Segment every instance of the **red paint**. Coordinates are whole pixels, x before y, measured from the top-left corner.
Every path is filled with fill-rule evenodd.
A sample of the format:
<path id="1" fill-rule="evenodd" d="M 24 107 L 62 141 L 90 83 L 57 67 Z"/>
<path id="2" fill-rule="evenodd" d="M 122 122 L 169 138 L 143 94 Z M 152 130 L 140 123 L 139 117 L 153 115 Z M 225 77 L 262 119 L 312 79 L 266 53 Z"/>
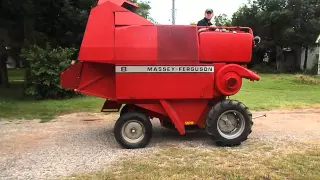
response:
<path id="1" fill-rule="evenodd" d="M 115 24 L 116 26 L 125 25 L 125 26 L 130 25 L 152 25 L 154 24 L 150 22 L 138 15 L 134 14 L 133 14 L 130 12 L 115 12 Z"/>
<path id="2" fill-rule="evenodd" d="M 166 100 L 160 100 L 160 102 L 163 107 L 166 111 L 171 120 L 181 135 L 185 134 L 185 130 L 183 120 L 180 119 L 176 111 L 172 106 L 173 105 L 169 104 Z"/>
<path id="3" fill-rule="evenodd" d="M 61 81 L 60 83 L 62 87 L 70 89 L 76 89 L 79 85 L 81 74 L 80 75 L 83 63 L 79 62 L 75 64 L 70 66 L 70 67 L 63 72 L 61 74 Z"/>
<path id="4" fill-rule="evenodd" d="M 251 80 L 260 80 L 260 77 L 242 65 L 250 61 L 253 45 L 253 33 L 250 28 L 242 27 L 224 27 L 238 33 L 226 32 L 204 32 L 199 34 L 196 26 L 189 25 L 185 26 L 155 25 L 134 13 L 137 6 L 130 2 L 122 0 L 100 0 L 97 7 L 93 8 L 90 14 L 78 58 L 79 62 L 68 69 L 61 74 L 61 85 L 66 88 L 73 89 L 84 94 L 108 99 L 103 109 L 119 108 L 121 104 L 133 104 L 147 110 L 149 117 L 157 117 L 163 120 L 171 120 L 181 134 L 185 134 L 185 122 L 192 122 L 202 129 L 205 125 L 205 119 L 211 107 L 226 96 L 236 94 L 242 86 L 242 77 Z M 183 66 L 214 66 L 214 72 L 197 73 L 185 72 L 147 72 L 117 73 L 115 69 L 118 65 L 127 66 Z"/>
<path id="5" fill-rule="evenodd" d="M 148 74 L 144 73 L 122 73 L 116 74 L 116 85 L 117 99 L 123 100 L 130 99 L 209 99 L 214 96 L 213 88 L 214 84 L 213 74 L 205 73 L 185 73 L 181 74 L 177 73 L 152 73 Z"/>
<path id="6" fill-rule="evenodd" d="M 117 62 L 126 61 L 124 60 L 129 60 L 127 64 L 135 64 L 136 61 L 157 61 L 157 28 L 154 26 L 126 26 L 122 27 L 116 27 L 115 38 L 116 36 L 115 46 L 116 58 Z"/>
<path id="7" fill-rule="evenodd" d="M 134 12 L 135 12 L 138 7 L 137 4 L 133 3 L 129 1 L 123 0 L 99 0 L 98 2 L 98 6 L 101 5 L 106 2 L 110 2 L 120 7 L 124 7 L 128 8 Z"/>
<path id="8" fill-rule="evenodd" d="M 113 26 L 114 22 L 113 12 L 111 11 L 109 6 L 110 2 L 106 2 L 101 5 L 96 7 L 92 10 L 90 14 L 85 32 L 80 50 L 78 59 L 84 61 L 101 61 L 112 60 L 115 58 L 114 47 L 114 35 L 115 31 Z"/>
<path id="9" fill-rule="evenodd" d="M 161 25 L 157 27 L 157 35 L 158 39 L 157 43 L 158 47 L 158 61 L 171 61 L 198 62 L 198 46 L 199 48 L 198 39 L 197 28 L 194 26 L 177 26 Z"/>
<path id="10" fill-rule="evenodd" d="M 245 78 L 254 81 L 254 80 L 259 81 L 260 77 L 253 72 L 239 65 L 235 64 L 228 64 L 220 69 L 216 74 L 216 86 L 219 92 L 226 96 L 230 96 L 236 94 L 240 89 L 242 85 L 242 78 Z M 230 82 L 232 82 L 232 87 L 230 87 Z"/>
<path id="11" fill-rule="evenodd" d="M 253 38 L 251 34 L 238 32 L 239 33 L 225 32 L 204 32 L 200 34 L 200 61 L 205 62 L 222 62 L 243 63 L 247 63 L 251 61 L 252 48 Z"/>

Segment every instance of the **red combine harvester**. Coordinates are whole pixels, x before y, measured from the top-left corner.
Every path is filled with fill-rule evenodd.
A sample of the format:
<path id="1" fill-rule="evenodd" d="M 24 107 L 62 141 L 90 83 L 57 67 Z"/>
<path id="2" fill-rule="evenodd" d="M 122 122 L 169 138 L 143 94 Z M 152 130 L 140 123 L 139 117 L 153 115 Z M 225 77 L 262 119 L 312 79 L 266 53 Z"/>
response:
<path id="1" fill-rule="evenodd" d="M 124 0 L 100 0 L 97 6 L 92 9 L 87 24 L 77 62 L 61 74 L 61 85 L 65 88 L 73 89 L 81 93 L 106 99 L 102 112 L 120 112 L 120 116 L 114 127 L 115 140 L 125 148 L 143 148 L 148 144 L 152 136 L 152 125 L 151 120 L 155 118 L 159 119 L 163 127 L 173 128 L 183 135 L 190 130 L 204 129 L 218 146 L 235 146 L 246 140 L 252 129 L 252 115 L 245 105 L 235 100 L 230 100 L 226 97 L 236 94 L 242 86 L 242 78 L 259 81 L 260 77 L 246 68 L 245 64 L 251 61 L 252 50 L 255 46 L 257 38 L 254 39 L 252 29 L 243 27 L 224 27 L 228 31 L 209 31 L 198 33 L 199 26 L 155 25 L 135 13 L 137 5 Z"/>

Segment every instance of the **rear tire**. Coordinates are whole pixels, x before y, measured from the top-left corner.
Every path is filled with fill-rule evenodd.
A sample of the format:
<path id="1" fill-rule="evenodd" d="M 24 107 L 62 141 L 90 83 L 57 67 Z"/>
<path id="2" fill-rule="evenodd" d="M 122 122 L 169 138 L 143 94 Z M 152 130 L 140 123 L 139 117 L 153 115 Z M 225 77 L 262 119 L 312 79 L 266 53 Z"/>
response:
<path id="1" fill-rule="evenodd" d="M 252 124 L 253 126 L 252 118 L 252 114 L 244 104 L 238 101 L 234 100 L 223 100 L 215 105 L 209 112 L 208 116 L 206 120 L 206 128 L 207 132 L 212 138 L 216 145 L 221 146 L 237 146 L 247 139 L 249 135 L 252 131 Z"/>
<path id="2" fill-rule="evenodd" d="M 114 129 L 114 135 L 117 142 L 123 147 L 129 149 L 135 149 L 142 148 L 146 147 L 149 143 L 152 136 L 152 125 L 149 119 L 145 114 L 136 112 L 128 112 L 121 115 L 115 124 Z"/>

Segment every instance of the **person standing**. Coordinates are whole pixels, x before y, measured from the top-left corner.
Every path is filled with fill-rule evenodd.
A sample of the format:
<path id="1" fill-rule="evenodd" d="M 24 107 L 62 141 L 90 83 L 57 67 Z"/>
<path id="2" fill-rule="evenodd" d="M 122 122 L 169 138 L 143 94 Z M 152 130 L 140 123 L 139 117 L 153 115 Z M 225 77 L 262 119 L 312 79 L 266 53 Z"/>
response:
<path id="1" fill-rule="evenodd" d="M 201 27 L 198 31 L 201 32 L 211 29 L 215 29 L 216 27 L 211 21 L 214 15 L 213 10 L 209 8 L 210 9 L 206 9 L 205 12 L 204 18 L 199 21 L 198 20 L 197 26 L 206 26 L 206 28 Z"/>

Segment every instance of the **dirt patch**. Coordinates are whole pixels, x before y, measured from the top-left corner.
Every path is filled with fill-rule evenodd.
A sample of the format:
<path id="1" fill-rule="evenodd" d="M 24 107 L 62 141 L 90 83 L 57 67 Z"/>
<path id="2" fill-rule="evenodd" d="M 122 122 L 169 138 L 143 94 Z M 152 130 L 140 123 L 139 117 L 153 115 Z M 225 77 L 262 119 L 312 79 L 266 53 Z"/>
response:
<path id="1" fill-rule="evenodd" d="M 147 148 L 136 150 L 131 150 L 121 149 L 114 139 L 113 134 L 113 125 L 118 116 L 117 114 L 104 115 L 99 113 L 95 114 L 89 113 L 79 113 L 61 116 L 53 121 L 45 123 L 39 123 L 39 121 L 1 122 L 0 127 L 0 179 L 14 179 L 18 178 L 31 179 L 51 179 L 60 176 L 67 176 L 74 173 L 87 172 L 98 170 L 124 158 L 142 156 L 148 154 L 152 154 L 167 147 L 182 148 L 188 147 L 206 149 L 211 150 L 215 148 L 210 139 L 205 133 L 194 133 L 183 136 L 160 127 L 157 121 L 153 122 L 154 126 L 154 135 L 150 144 Z M 276 144 L 273 146 L 260 146 L 267 150 L 281 148 L 288 143 L 303 143 L 311 145 L 320 145 L 320 132 L 317 127 L 320 127 L 320 109 L 310 109 L 308 110 L 253 112 L 256 115 L 267 113 L 267 118 L 263 118 L 254 120 L 253 133 L 242 147 L 253 148 L 255 143 L 263 143 Z"/>
<path id="2" fill-rule="evenodd" d="M 290 110 L 258 112 L 255 113 L 260 114 L 267 114 L 268 117 L 254 120 L 255 123 L 253 127 L 253 136 L 257 138 L 262 138 L 268 140 L 283 140 L 290 141 L 288 140 L 303 142 L 309 141 L 313 143 L 320 143 L 320 133 L 319 129 L 320 123 L 320 109 L 303 109 L 290 111 Z"/>

